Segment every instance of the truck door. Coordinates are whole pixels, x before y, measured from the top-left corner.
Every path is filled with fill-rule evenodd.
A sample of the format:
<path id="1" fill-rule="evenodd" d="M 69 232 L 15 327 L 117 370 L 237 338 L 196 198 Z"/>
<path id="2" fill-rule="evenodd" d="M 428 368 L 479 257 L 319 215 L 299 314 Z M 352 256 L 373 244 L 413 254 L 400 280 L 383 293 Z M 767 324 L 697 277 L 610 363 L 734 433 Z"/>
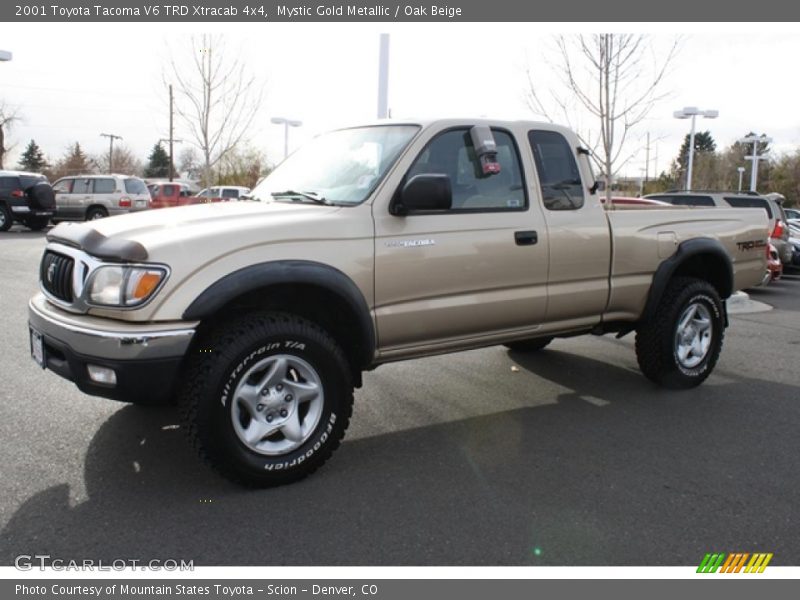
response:
<path id="1" fill-rule="evenodd" d="M 560 131 L 537 129 L 529 131 L 528 137 L 534 160 L 548 234 L 549 252 L 549 267 L 547 322 L 577 327 L 598 322 L 607 305 L 609 289 L 608 283 L 611 255 L 611 242 L 608 221 L 597 194 L 588 192 L 593 183 L 587 155 L 577 156 L 577 139 L 570 142 Z"/>
<path id="2" fill-rule="evenodd" d="M 531 204 L 518 146 L 510 131 L 492 128 L 497 148 L 498 173 L 483 176 L 471 139 L 469 127 L 447 129 L 432 138 L 414 160 L 399 185 L 398 190 L 416 174 L 443 174 L 449 178 L 452 191 L 452 207 L 448 210 L 419 211 L 400 216 L 391 215 L 386 205 L 375 209 L 375 299 L 379 345 L 382 350 L 410 348 L 426 344 L 475 338 L 477 345 L 482 337 L 522 328 L 534 328 L 544 318 L 546 302 L 547 252 L 546 233 L 540 207 Z"/>

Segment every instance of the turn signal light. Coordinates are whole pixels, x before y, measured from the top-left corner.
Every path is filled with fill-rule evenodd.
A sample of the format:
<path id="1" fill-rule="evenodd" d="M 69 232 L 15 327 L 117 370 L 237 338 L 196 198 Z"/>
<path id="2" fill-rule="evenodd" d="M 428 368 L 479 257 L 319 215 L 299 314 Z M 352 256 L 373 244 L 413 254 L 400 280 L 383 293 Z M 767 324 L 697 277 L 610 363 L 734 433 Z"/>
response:
<path id="1" fill-rule="evenodd" d="M 150 295 L 160 282 L 163 274 L 160 272 L 145 272 L 140 278 L 134 290 L 133 297 L 138 300 L 146 298 Z"/>

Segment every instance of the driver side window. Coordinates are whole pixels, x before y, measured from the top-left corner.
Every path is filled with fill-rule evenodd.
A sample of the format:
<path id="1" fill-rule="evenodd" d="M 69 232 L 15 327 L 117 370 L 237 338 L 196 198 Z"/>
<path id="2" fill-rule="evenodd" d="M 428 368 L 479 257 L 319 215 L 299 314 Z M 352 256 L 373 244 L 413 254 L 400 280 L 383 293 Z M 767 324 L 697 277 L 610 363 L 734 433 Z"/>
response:
<path id="1" fill-rule="evenodd" d="M 527 205 L 521 172 L 519 154 L 512 136 L 505 131 L 493 129 L 492 133 L 497 146 L 497 161 L 500 166 L 500 173 L 485 175 L 473 146 L 469 130 L 459 129 L 442 133 L 433 139 L 417 158 L 407 173 L 406 181 L 419 174 L 443 174 L 448 176 L 451 182 L 453 211 L 480 211 L 525 210 Z"/>

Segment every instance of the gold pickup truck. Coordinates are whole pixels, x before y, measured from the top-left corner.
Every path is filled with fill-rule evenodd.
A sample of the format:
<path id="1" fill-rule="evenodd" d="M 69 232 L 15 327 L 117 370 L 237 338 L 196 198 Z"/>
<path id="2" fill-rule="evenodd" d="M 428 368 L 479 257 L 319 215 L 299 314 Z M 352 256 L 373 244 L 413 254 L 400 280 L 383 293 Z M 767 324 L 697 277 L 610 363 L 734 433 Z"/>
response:
<path id="1" fill-rule="evenodd" d="M 188 433 L 202 456 L 228 478 L 257 487 L 294 481 L 316 470 L 341 442 L 351 416 L 354 387 L 362 384 L 362 373 L 384 363 L 497 344 L 534 352 L 558 336 L 636 332 L 636 352 L 643 375 L 664 387 L 685 388 L 698 385 L 711 373 L 719 356 L 727 320 L 725 300 L 736 290 L 758 284 L 765 274 L 767 215 L 748 209 L 643 208 L 638 210 L 604 210 L 587 153 L 571 131 L 551 124 L 480 120 L 388 121 L 321 134 L 281 164 L 253 190 L 250 202 L 190 206 L 139 213 L 82 224 L 62 224 L 50 231 L 40 268 L 40 292 L 29 301 L 31 352 L 38 364 L 73 382 L 86 393 L 139 404 L 178 401 Z"/>

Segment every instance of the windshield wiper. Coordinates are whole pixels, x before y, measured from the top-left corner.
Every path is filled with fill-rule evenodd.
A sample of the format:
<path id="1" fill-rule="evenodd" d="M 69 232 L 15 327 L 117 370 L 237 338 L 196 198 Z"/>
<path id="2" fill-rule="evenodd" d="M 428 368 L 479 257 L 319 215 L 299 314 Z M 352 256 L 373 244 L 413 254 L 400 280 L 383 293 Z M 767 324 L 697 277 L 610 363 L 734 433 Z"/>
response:
<path id="1" fill-rule="evenodd" d="M 300 197 L 308 199 L 320 204 L 327 205 L 332 205 L 332 203 L 319 193 L 312 191 L 307 191 L 285 190 L 287 191 L 275 192 L 269 194 L 275 198 L 288 197 Z"/>

